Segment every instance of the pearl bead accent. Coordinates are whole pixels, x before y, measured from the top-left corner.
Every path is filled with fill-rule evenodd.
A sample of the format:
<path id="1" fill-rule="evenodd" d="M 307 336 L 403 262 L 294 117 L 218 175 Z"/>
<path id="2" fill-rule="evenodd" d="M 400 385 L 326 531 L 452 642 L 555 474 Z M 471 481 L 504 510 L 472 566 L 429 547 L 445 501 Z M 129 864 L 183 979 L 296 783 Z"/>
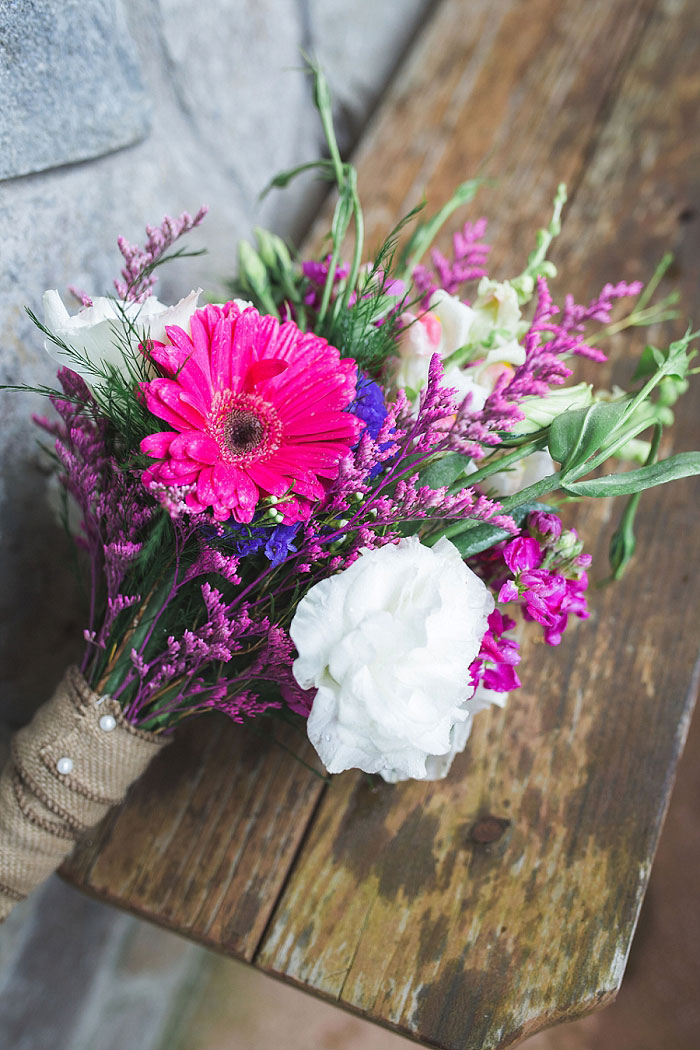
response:
<path id="1" fill-rule="evenodd" d="M 56 763 L 56 767 L 59 773 L 63 775 L 69 774 L 73 771 L 74 765 L 73 760 L 69 757 L 60 757 Z"/>
<path id="2" fill-rule="evenodd" d="M 99 720 L 99 728 L 105 732 L 109 732 L 115 729 L 117 724 L 115 718 L 110 714 L 104 714 Z"/>

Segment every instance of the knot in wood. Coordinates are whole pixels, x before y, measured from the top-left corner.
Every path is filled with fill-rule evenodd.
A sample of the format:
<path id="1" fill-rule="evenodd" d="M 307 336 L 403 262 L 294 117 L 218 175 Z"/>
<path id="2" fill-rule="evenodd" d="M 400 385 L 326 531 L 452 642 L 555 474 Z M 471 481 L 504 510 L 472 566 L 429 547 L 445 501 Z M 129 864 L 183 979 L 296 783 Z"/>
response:
<path id="1" fill-rule="evenodd" d="M 470 832 L 470 837 L 473 842 L 482 845 L 489 845 L 499 840 L 510 825 L 510 821 L 506 819 L 496 817 L 491 815 L 487 815 L 476 822 L 473 826 Z"/>

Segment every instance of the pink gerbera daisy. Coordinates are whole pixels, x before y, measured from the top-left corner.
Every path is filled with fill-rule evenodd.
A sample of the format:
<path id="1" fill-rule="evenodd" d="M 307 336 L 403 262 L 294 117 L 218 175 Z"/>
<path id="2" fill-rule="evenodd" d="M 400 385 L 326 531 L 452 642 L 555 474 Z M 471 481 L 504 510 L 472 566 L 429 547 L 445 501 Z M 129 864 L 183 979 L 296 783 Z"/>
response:
<path id="1" fill-rule="evenodd" d="M 150 435 L 141 442 L 141 451 L 160 460 L 144 472 L 144 483 L 190 487 L 185 501 L 194 513 L 211 508 L 215 519 L 251 522 L 260 499 L 265 496 L 287 497 L 277 505 L 287 523 L 309 516 L 311 502 L 324 496 L 324 484 L 338 476 L 340 462 L 357 440 L 363 423 L 346 409 L 354 399 L 357 374 L 355 361 L 341 359 L 339 352 L 313 333 L 304 333 L 292 322 L 279 323 L 274 317 L 261 315 L 252 307 L 241 312 L 236 302 L 195 311 L 190 320 L 191 336 L 178 326 L 165 327 L 172 346 L 153 341 L 148 345 L 152 360 L 173 378 L 158 378 L 139 384 L 149 410 L 175 429 Z"/>

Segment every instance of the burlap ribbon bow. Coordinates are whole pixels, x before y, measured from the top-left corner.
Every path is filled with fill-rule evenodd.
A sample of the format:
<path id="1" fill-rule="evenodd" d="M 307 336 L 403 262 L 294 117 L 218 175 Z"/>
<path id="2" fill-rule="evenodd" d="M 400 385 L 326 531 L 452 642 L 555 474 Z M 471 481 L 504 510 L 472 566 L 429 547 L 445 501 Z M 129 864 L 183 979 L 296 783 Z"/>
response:
<path id="1" fill-rule="evenodd" d="M 0 922 L 8 915 L 12 908 L 50 875 L 70 853 L 80 836 L 99 822 L 111 807 L 122 801 L 128 789 L 164 745 L 164 738 L 134 728 L 125 721 L 118 703 L 91 690 L 76 667 L 69 668 L 50 701 L 41 707 L 28 725 L 17 732 L 12 739 L 11 756 L 0 777 Z"/>

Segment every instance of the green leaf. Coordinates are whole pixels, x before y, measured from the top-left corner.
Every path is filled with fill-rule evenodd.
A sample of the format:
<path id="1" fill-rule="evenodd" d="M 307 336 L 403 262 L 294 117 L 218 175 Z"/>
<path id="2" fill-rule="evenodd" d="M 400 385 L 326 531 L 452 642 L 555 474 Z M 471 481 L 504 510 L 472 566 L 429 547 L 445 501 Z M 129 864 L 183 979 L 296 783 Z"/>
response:
<path id="1" fill-rule="evenodd" d="M 315 170 L 319 172 L 323 178 L 334 182 L 335 176 L 333 164 L 328 160 L 323 159 L 304 163 L 290 169 L 280 172 L 274 176 L 260 194 L 259 200 L 263 200 L 272 189 L 284 189 L 298 176 L 308 171 Z"/>
<path id="2" fill-rule="evenodd" d="M 604 476 L 593 480 L 567 482 L 562 478 L 561 488 L 569 494 L 576 496 L 602 497 L 628 495 L 643 491 L 649 488 L 683 478 L 700 474 L 700 452 L 684 452 L 668 458 L 657 463 L 624 473 Z"/>
<path id="3" fill-rule="evenodd" d="M 474 526 L 458 536 L 451 537 L 451 541 L 464 559 L 477 554 L 505 540 L 513 538 L 510 532 L 496 526 L 485 523 Z"/>
<path id="4" fill-rule="evenodd" d="M 553 459 L 561 463 L 563 473 L 581 465 L 595 452 L 599 449 L 612 429 L 617 425 L 629 407 L 629 401 L 599 402 L 584 408 L 567 411 L 556 417 L 550 426 L 548 447 Z"/>
<path id="5" fill-rule="evenodd" d="M 430 464 L 421 474 L 421 483 L 435 489 L 451 485 L 461 476 L 465 474 L 465 468 L 471 459 L 457 453 L 450 453 Z"/>
<path id="6" fill-rule="evenodd" d="M 470 527 L 463 533 L 450 537 L 451 541 L 455 546 L 464 559 L 484 551 L 496 544 L 513 538 L 512 532 L 488 523 L 480 523 Z M 521 526 L 528 514 L 534 511 L 544 511 L 553 514 L 553 509 L 551 505 L 539 502 L 529 502 L 518 507 L 511 515 L 517 525 Z"/>
<path id="7" fill-rule="evenodd" d="M 664 354 L 659 350 L 651 345 L 647 345 L 644 349 L 640 357 L 637 367 L 633 376 L 633 381 L 647 378 L 655 373 L 665 360 Z"/>

